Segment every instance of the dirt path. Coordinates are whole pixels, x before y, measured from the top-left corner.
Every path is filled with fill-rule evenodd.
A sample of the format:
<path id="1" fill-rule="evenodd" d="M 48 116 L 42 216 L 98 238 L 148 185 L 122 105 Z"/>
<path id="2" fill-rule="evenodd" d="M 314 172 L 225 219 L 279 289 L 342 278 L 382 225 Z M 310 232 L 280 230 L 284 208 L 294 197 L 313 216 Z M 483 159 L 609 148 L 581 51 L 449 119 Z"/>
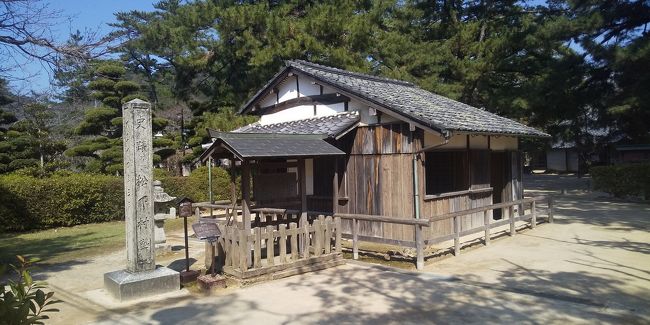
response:
<path id="1" fill-rule="evenodd" d="M 119 305 L 101 298 L 101 277 L 103 272 L 115 269 L 121 259 L 119 253 L 44 274 L 67 302 L 61 315 L 54 316 L 53 323 L 66 324 L 92 321 L 107 324 L 185 324 L 226 322 L 235 324 L 254 323 L 274 324 L 279 323 L 483 323 L 650 323 L 650 205 L 618 202 L 582 191 L 589 180 L 574 180 L 555 176 L 538 176 L 540 179 L 527 179 L 530 188 L 539 193 L 550 189 L 567 189 L 569 194 L 557 198 L 556 224 L 547 224 L 519 233 L 515 237 L 493 240 L 490 246 L 463 251 L 460 256 L 441 260 L 427 266 L 427 272 L 413 273 L 383 267 L 351 263 L 342 267 L 266 283 L 238 290 L 226 295 L 203 297 L 190 296 L 184 290 L 158 299 Z M 197 242 L 195 253 L 203 248 Z"/>

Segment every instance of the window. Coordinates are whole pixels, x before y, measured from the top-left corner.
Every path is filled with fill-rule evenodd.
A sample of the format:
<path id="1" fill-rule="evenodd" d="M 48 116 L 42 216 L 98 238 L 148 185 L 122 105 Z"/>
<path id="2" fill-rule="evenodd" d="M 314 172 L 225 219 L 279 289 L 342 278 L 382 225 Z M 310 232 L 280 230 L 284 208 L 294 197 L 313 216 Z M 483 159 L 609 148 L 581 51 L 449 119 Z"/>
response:
<path id="1" fill-rule="evenodd" d="M 426 153 L 425 160 L 425 173 L 426 195 L 434 195 L 443 193 L 461 191 L 469 189 L 469 179 L 468 156 L 467 151 L 434 151 Z"/>
<path id="2" fill-rule="evenodd" d="M 490 150 L 471 150 L 470 153 L 471 179 L 471 185 L 472 189 L 479 188 L 485 188 L 490 186 Z"/>

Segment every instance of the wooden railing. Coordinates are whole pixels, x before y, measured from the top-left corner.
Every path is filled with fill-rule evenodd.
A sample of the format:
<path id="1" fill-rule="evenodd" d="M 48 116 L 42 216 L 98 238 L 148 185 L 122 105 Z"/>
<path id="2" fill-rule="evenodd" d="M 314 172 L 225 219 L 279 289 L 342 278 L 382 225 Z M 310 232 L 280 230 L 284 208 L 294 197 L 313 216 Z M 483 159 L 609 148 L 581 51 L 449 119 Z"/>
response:
<path id="1" fill-rule="evenodd" d="M 225 252 L 224 271 L 229 274 L 244 279 L 270 274 L 294 267 L 319 267 L 319 264 L 331 262 L 341 255 L 341 218 L 321 216 L 310 223 L 305 223 L 300 226 L 294 222 L 287 224 L 279 223 L 276 227 L 272 225 L 252 228 L 250 235 L 235 226 L 222 226 L 222 235 L 218 241 Z M 249 255 L 252 248 L 252 265 L 249 265 Z"/>
<path id="2" fill-rule="evenodd" d="M 509 202 L 501 203 L 435 216 L 425 219 L 406 219 L 386 216 L 336 213 L 336 217 L 352 220 L 352 242 L 353 258 L 358 260 L 358 242 L 366 240 L 359 238 L 359 221 L 367 221 L 407 225 L 414 226 L 416 255 L 416 267 L 421 270 L 424 266 L 424 246 L 454 239 L 454 255 L 458 255 L 460 251 L 461 237 L 484 231 L 484 244 L 489 244 L 492 228 L 510 224 L 510 236 L 516 234 L 515 222 L 520 221 L 530 220 L 530 227 L 534 228 L 537 224 L 540 213 L 538 202 L 543 201 L 549 202 L 546 210 L 547 222 L 553 223 L 553 198 L 540 196 Z M 423 227 L 429 227 L 434 222 L 453 219 L 453 234 L 440 236 L 424 240 L 423 235 Z M 461 231 L 460 226 L 460 219 L 465 216 L 483 212 L 484 222 L 483 226 Z M 508 208 L 510 213 L 508 219 L 492 222 L 488 210 Z M 514 216 L 514 207 L 520 205 L 519 216 Z M 530 205 L 530 213 L 521 215 L 525 210 L 525 205 Z"/>
<path id="3" fill-rule="evenodd" d="M 547 222 L 553 223 L 553 197 L 538 196 L 509 202 L 494 204 L 486 206 L 449 213 L 429 218 L 430 223 L 453 219 L 453 233 L 450 235 L 440 236 L 430 239 L 425 242 L 428 245 L 447 241 L 453 239 L 454 241 L 454 256 L 460 254 L 460 237 L 478 233 L 484 231 L 484 244 L 489 245 L 491 234 L 491 229 L 509 224 L 510 227 L 509 232 L 510 236 L 514 236 L 516 232 L 515 222 L 530 220 L 530 227 L 533 228 L 537 225 L 537 218 L 540 211 L 537 203 L 541 201 L 546 201 L 548 205 L 546 210 Z M 479 227 L 461 231 L 460 222 L 461 217 L 482 212 L 483 214 L 484 224 Z M 509 208 L 509 218 L 491 223 L 488 211 Z M 515 216 L 514 211 L 514 207 L 520 205 L 519 216 Z M 530 205 L 530 213 L 525 215 L 525 205 Z"/>

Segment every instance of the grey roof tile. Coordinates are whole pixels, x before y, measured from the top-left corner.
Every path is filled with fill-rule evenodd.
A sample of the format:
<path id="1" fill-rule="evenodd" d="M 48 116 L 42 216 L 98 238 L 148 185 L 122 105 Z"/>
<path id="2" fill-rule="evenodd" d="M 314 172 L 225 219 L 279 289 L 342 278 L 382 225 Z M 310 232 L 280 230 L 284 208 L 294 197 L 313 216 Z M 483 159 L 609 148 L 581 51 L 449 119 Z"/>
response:
<path id="1" fill-rule="evenodd" d="M 550 135 L 512 120 L 427 91 L 407 82 L 368 75 L 320 65 L 300 60 L 287 61 L 287 66 L 295 69 L 342 90 L 384 107 L 398 114 L 406 117 L 431 128 L 442 131 L 502 134 L 546 137 Z M 248 107 L 244 107 L 241 111 L 245 111 Z"/>
<path id="2" fill-rule="evenodd" d="M 273 157 L 311 157 L 320 156 L 343 155 L 342 151 L 323 140 L 322 135 L 306 134 L 284 134 L 240 133 L 210 131 L 210 136 L 216 139 L 211 147 L 223 145 L 234 154 L 241 158 L 246 159 Z M 209 148 L 204 154 L 211 151 Z"/>
<path id="3" fill-rule="evenodd" d="M 334 115 L 311 118 L 294 121 L 263 125 L 258 122 L 247 125 L 233 131 L 240 133 L 266 133 L 289 134 L 322 134 L 331 137 L 335 137 L 340 134 L 349 129 L 359 121 L 359 116 L 357 112 L 347 112 Z"/>

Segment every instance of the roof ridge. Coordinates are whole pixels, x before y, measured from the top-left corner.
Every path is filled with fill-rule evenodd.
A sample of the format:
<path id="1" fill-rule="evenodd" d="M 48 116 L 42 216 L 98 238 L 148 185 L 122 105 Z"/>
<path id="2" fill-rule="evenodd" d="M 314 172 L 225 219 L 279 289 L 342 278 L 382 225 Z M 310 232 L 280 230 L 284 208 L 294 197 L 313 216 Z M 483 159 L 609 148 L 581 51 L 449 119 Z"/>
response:
<path id="1" fill-rule="evenodd" d="M 299 68 L 294 64 L 300 64 L 338 74 L 365 79 L 367 80 L 394 84 L 411 87 L 416 87 L 416 85 L 410 82 L 394 79 L 366 74 L 364 73 L 354 72 L 334 67 L 327 66 L 303 60 L 299 60 L 289 60 L 286 62 L 288 66 Z"/>

